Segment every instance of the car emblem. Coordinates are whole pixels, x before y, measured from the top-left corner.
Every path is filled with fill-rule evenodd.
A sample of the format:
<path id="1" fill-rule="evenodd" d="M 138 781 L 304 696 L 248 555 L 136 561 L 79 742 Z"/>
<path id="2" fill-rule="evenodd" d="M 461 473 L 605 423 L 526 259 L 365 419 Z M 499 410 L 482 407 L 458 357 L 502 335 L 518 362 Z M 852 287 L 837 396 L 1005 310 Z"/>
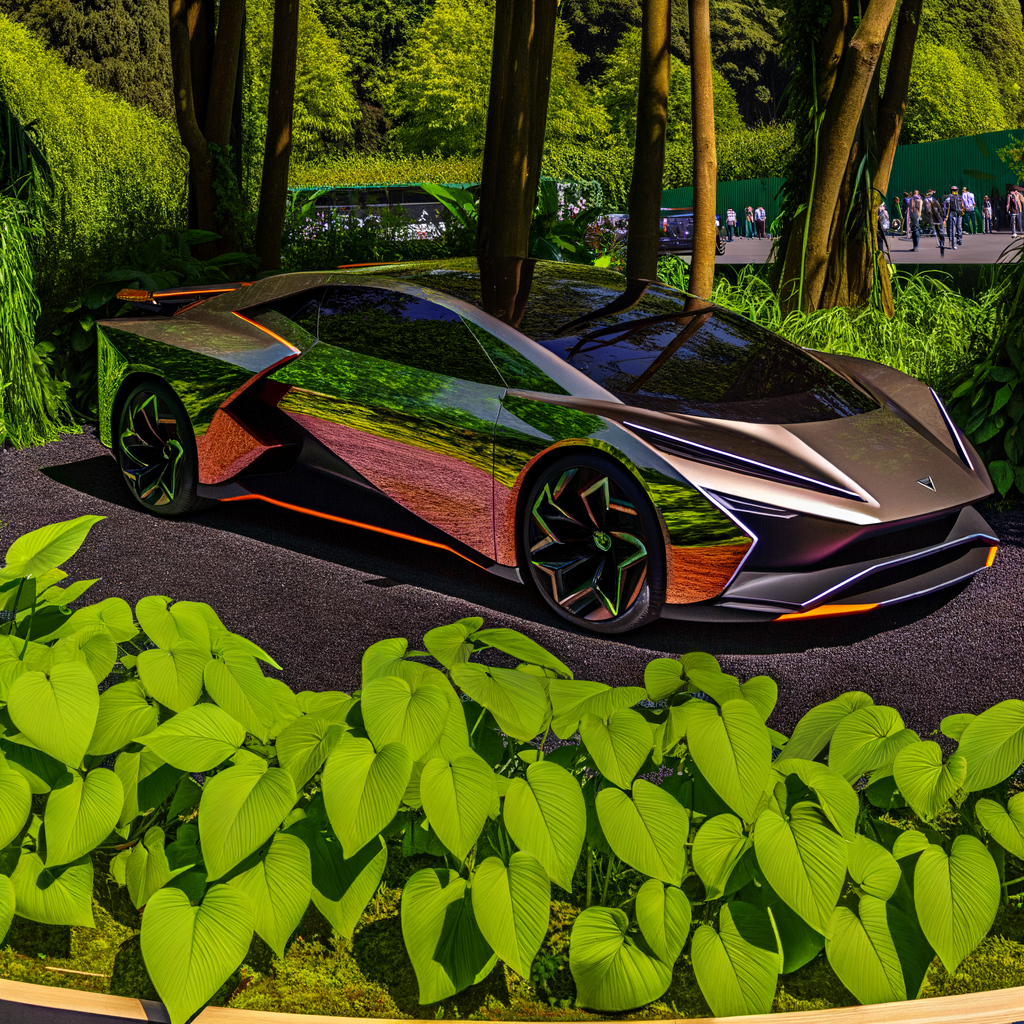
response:
<path id="1" fill-rule="evenodd" d="M 917 480 L 917 483 L 926 488 L 933 491 L 937 491 L 930 475 Z"/>

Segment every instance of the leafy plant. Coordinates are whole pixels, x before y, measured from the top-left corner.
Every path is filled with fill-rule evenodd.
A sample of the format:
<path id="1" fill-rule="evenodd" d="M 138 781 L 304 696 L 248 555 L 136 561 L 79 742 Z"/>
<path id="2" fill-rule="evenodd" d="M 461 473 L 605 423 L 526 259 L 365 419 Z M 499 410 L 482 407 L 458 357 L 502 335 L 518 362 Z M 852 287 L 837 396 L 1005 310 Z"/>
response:
<path id="1" fill-rule="evenodd" d="M 62 569 L 101 517 L 85 516 L 23 535 L 8 549 L 0 586 L 0 938 L 15 914 L 44 923 L 90 924 L 94 870 L 103 861 L 140 911 L 142 957 L 174 1024 L 183 1024 L 241 963 L 255 931 L 279 954 L 311 900 L 340 934 L 349 936 L 379 885 L 388 856 L 434 854 L 436 863 L 409 876 L 401 897 L 402 932 L 424 1003 L 435 1003 L 486 977 L 499 958 L 524 977 L 551 977 L 558 961 L 537 957 L 548 927 L 553 885 L 572 892 L 583 908 L 572 924 L 568 959 L 581 1005 L 616 1013 L 664 994 L 684 949 L 713 1013 L 767 1012 L 779 979 L 824 951 L 837 975 L 861 1002 L 914 998 L 935 954 L 951 973 L 991 927 L 1001 897 L 1024 878 L 1005 880 L 1005 863 L 1024 856 L 1024 793 L 1007 797 L 1006 781 L 1024 761 L 1024 701 L 1006 700 L 981 714 L 948 717 L 941 729 L 958 746 L 951 756 L 905 727 L 898 713 L 855 691 L 809 710 L 788 739 L 767 727 L 778 688 L 764 675 L 741 683 L 704 653 L 650 662 L 641 688 L 577 680 L 566 665 L 525 636 L 469 618 L 428 631 L 419 652 L 399 638 L 380 641 L 365 651 L 359 692 L 294 692 L 260 667 L 277 664 L 255 644 L 227 630 L 208 605 L 153 596 L 131 608 L 118 597 L 69 611 L 94 580 L 65 587 Z M 886 818 L 908 804 L 914 814 L 903 831 Z"/>

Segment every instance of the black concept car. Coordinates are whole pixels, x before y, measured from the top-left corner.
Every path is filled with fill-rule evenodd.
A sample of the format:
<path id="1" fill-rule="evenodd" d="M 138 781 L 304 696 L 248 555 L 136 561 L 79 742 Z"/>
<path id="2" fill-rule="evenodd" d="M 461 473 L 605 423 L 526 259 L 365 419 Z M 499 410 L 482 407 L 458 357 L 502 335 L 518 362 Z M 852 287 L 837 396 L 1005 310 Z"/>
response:
<path id="1" fill-rule="evenodd" d="M 608 633 L 628 630 L 658 617 L 738 624 L 861 612 L 953 585 L 991 564 L 999 541 L 972 505 L 993 491 L 985 468 L 931 388 L 878 363 L 802 349 L 718 306 L 688 312 L 680 292 L 654 284 L 630 310 L 592 317 L 622 292 L 622 279 L 609 270 L 537 262 L 525 311 L 516 330 L 483 312 L 478 264 L 466 260 L 279 275 L 248 284 L 137 294 L 129 314 L 102 323 L 99 373 L 102 441 L 113 449 L 130 492 L 141 506 L 161 515 L 184 515 L 213 500 L 265 502 L 443 549 L 502 577 L 530 583 L 553 610 L 577 626 Z"/>

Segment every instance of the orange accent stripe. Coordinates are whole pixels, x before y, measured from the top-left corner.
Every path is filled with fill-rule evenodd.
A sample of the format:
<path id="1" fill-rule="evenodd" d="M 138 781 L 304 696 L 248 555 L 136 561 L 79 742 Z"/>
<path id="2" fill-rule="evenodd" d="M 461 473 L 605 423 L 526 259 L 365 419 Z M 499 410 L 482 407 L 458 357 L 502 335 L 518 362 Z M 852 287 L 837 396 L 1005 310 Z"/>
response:
<path id="1" fill-rule="evenodd" d="M 779 621 L 859 614 L 878 608 L 877 602 L 871 604 L 839 604 L 823 605 L 807 611 L 798 613 L 787 613 L 779 616 L 772 621 Z"/>
<path id="2" fill-rule="evenodd" d="M 998 550 L 998 545 L 990 547 L 988 556 L 986 562 L 986 567 L 991 567 L 994 561 L 996 554 Z"/>
<path id="3" fill-rule="evenodd" d="M 291 349 L 291 351 L 297 355 L 301 353 L 301 350 L 277 334 L 266 327 L 236 311 L 232 311 L 235 316 L 256 327 L 273 338 Z"/>
<path id="4" fill-rule="evenodd" d="M 152 293 L 154 298 L 177 296 L 183 296 L 191 294 L 218 294 L 232 291 L 237 289 L 233 288 L 182 289 L 178 290 Z"/>
<path id="5" fill-rule="evenodd" d="M 422 538 L 330 514 L 308 509 L 255 493 L 219 499 L 225 502 L 248 500 L 261 500 L 286 509 L 336 522 L 344 525 L 351 526 L 392 537 L 409 541 L 425 546 L 447 551 L 463 559 L 479 568 L 485 567 L 447 545 Z"/>
<path id="6" fill-rule="evenodd" d="M 377 262 L 361 263 L 355 263 L 342 265 L 338 265 L 337 269 L 344 269 L 375 266 L 383 266 L 392 265 L 395 261 L 375 261 Z"/>

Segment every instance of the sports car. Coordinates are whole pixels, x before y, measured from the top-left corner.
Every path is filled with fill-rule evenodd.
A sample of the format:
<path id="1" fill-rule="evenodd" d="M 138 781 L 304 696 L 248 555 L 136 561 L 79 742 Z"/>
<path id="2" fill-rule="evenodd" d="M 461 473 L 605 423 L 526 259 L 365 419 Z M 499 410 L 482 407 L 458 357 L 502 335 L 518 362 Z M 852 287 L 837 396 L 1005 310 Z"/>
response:
<path id="1" fill-rule="evenodd" d="M 112 449 L 131 495 L 143 508 L 163 516 L 186 515 L 213 501 L 258 501 L 431 546 L 507 579 L 530 583 L 549 608 L 578 627 L 602 633 L 624 632 L 660 617 L 726 623 L 781 621 L 862 612 L 951 586 L 992 564 L 999 540 L 972 505 L 994 492 L 984 466 L 931 388 L 883 364 L 801 348 L 723 307 L 687 308 L 682 292 L 654 283 L 630 309 L 614 311 L 624 283 L 614 271 L 562 263 L 532 263 L 532 288 L 516 329 L 482 311 L 480 270 L 473 259 L 283 274 L 248 283 L 133 294 L 127 315 L 102 322 L 99 361 L 101 440 Z"/>

